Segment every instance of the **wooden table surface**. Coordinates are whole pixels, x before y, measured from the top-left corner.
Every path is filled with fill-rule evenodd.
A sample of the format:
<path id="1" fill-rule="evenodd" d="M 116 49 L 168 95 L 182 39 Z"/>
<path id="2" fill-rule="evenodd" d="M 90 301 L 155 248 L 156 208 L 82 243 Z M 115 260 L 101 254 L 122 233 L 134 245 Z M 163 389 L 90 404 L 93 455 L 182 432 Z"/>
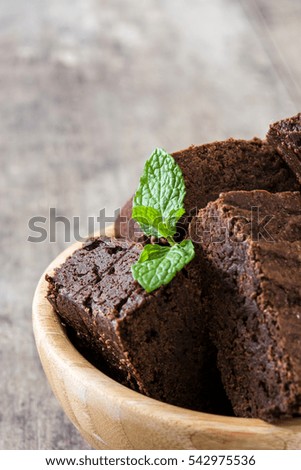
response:
<path id="1" fill-rule="evenodd" d="M 48 386 L 37 355 L 31 327 L 31 301 L 38 278 L 51 260 L 66 246 L 62 222 L 55 225 L 57 232 L 49 239 L 49 208 L 56 208 L 56 214 L 69 218 L 80 217 L 80 234 L 86 235 L 88 217 L 97 217 L 102 208 L 109 217 L 135 189 L 144 162 L 155 146 L 162 146 L 169 151 L 230 136 L 248 138 L 256 135 L 263 137 L 270 122 L 301 111 L 301 77 L 300 44 L 301 0 L 172 0 L 114 0 L 30 0 L 0 0 L 0 151 L 1 251 L 0 315 L 1 321 L 0 352 L 1 366 L 0 449 L 85 449 L 89 448 L 66 418 Z M 37 236 L 28 227 L 29 220 L 36 216 L 46 217 L 47 239 L 41 243 L 27 241 L 29 236 Z"/>

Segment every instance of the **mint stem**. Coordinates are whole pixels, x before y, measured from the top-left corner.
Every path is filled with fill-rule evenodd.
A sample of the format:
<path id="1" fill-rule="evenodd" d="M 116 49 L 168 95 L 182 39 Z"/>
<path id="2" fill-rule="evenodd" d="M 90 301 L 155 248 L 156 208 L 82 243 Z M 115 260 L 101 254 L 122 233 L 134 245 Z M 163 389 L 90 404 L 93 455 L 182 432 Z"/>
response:
<path id="1" fill-rule="evenodd" d="M 169 244 L 172 246 L 176 245 L 176 243 L 173 239 L 173 238 L 169 236 L 169 237 L 166 238 Z"/>

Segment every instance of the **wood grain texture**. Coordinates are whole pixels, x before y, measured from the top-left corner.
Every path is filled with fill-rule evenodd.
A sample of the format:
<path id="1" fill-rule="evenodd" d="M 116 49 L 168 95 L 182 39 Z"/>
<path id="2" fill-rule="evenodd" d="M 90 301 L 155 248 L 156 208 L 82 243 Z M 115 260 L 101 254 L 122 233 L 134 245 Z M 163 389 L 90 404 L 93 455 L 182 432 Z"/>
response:
<path id="1" fill-rule="evenodd" d="M 49 207 L 56 208 L 57 214 L 69 218 L 80 216 L 81 236 L 87 233 L 87 216 L 96 217 L 103 207 L 110 216 L 134 191 L 145 159 L 156 145 L 171 151 L 229 136 L 245 138 L 265 134 L 268 123 L 301 110 L 301 97 L 291 82 L 301 84 L 299 53 L 299 26 L 301 17 L 299 0 L 212 0 L 173 0 L 116 1 L 101 0 L 52 0 L 0 0 L 0 200 L 1 204 L 0 219 L 1 240 L 0 313 L 1 325 L 0 348 L 1 372 L 0 449 L 85 449 L 89 447 L 66 417 L 53 395 L 44 376 L 33 339 L 30 313 L 33 293 L 41 274 L 50 261 L 71 243 L 64 241 L 63 223 L 58 224 L 54 242 L 29 243 L 28 219 L 38 215 L 48 218 L 45 225 L 49 233 Z M 282 61 L 276 57 L 274 43 Z"/>
<path id="2" fill-rule="evenodd" d="M 69 418 L 94 449 L 250 449 L 301 449 L 301 418 L 287 421 L 278 425 L 272 425 L 259 420 L 217 416 L 188 410 L 163 403 L 146 397 L 119 384 L 102 373 L 83 358 L 70 342 L 58 318 L 46 298 L 48 287 L 44 272 L 38 284 L 33 301 L 33 323 L 36 342 L 43 367 L 53 391 Z M 76 243 L 59 255 L 46 270 L 50 276 L 54 268 L 61 265 L 64 261 L 80 244 Z M 109 236 L 113 236 L 110 228 Z"/>

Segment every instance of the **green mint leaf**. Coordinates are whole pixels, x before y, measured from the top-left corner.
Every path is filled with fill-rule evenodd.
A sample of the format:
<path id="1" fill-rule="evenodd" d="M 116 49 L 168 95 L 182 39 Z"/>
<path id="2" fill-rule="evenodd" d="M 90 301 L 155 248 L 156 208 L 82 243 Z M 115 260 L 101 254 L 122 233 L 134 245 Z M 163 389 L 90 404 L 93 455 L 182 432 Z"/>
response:
<path id="1" fill-rule="evenodd" d="M 174 222 L 176 218 L 174 215 L 167 222 L 163 222 L 162 217 L 157 209 L 150 207 L 139 206 L 135 206 L 132 211 L 132 216 L 139 224 L 144 233 L 149 236 L 162 237 L 166 238 L 170 236 L 173 236 L 176 230 L 176 226 Z M 177 211 L 183 211 L 181 209 Z"/>
<path id="2" fill-rule="evenodd" d="M 180 244 L 176 244 L 171 247 L 150 244 L 145 246 L 137 262 L 132 267 L 132 272 L 134 279 L 138 281 L 141 286 L 149 293 L 161 286 L 169 283 L 182 268 L 192 260 L 195 254 L 193 243 L 189 240 L 183 240 Z"/>
<path id="3" fill-rule="evenodd" d="M 169 216 L 168 223 L 169 224 L 167 224 L 171 233 L 169 234 L 172 236 L 177 232 L 177 228 L 176 225 L 179 220 L 184 213 L 185 215 L 185 209 L 183 208 L 178 208 L 180 209 L 175 209 L 171 211 Z"/>
<path id="4" fill-rule="evenodd" d="M 151 236 L 159 237 L 158 228 L 159 223 L 162 223 L 162 218 L 158 210 L 151 207 L 139 206 L 134 206 L 132 212 L 132 218 L 136 220 L 139 224 L 142 230 L 146 235 Z"/>
<path id="5" fill-rule="evenodd" d="M 140 179 L 140 183 L 133 200 L 133 208 L 138 206 L 151 207 L 158 210 L 166 229 L 167 227 L 170 237 L 176 232 L 176 217 L 180 210 L 182 216 L 184 212 L 183 203 L 186 191 L 183 177 L 181 169 L 176 163 L 172 156 L 162 149 L 156 148 L 145 165 L 143 174 Z M 172 223 L 168 222 L 172 215 Z M 162 237 L 164 235 L 160 232 Z"/>

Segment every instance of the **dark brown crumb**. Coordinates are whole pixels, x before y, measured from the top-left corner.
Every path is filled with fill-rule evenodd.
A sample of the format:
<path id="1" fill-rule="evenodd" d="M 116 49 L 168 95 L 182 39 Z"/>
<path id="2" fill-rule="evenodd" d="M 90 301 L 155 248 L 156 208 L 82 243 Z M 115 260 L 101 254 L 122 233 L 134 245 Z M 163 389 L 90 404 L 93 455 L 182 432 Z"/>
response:
<path id="1" fill-rule="evenodd" d="M 192 236 L 201 242 L 207 262 L 207 281 L 204 287 L 204 295 L 207 299 L 207 319 L 212 338 L 218 350 L 218 364 L 226 391 L 232 403 L 236 416 L 259 417 L 268 421 L 301 415 L 301 360 L 300 356 L 301 338 L 301 200 L 300 192 L 272 194 L 265 191 L 239 192 L 223 193 L 218 200 L 209 204 L 193 221 L 191 227 Z M 254 207 L 259 208 L 259 220 L 253 212 Z"/>
<path id="2" fill-rule="evenodd" d="M 295 116 L 275 123 L 271 125 L 267 137 L 269 142 L 282 156 L 296 176 L 301 185 L 301 112 Z"/>
<path id="3" fill-rule="evenodd" d="M 262 189 L 274 192 L 299 190 L 300 186 L 292 172 L 273 147 L 258 138 L 248 141 L 231 139 L 221 142 L 216 142 L 199 146 L 193 146 L 187 149 L 172 154 L 183 172 L 186 188 L 185 206 L 186 214 L 178 224 L 179 238 L 183 238 L 186 234 L 191 216 L 196 215 L 197 211 L 206 206 L 208 202 L 217 199 L 220 193 L 233 190 L 245 190 Z M 143 237 L 137 224 L 131 219 L 132 207 L 132 198 L 121 209 L 120 215 L 115 222 L 116 235 L 136 241 L 142 241 Z"/>
<path id="4" fill-rule="evenodd" d="M 216 413 L 231 413 L 231 408 L 223 390 L 216 366 L 216 350 L 209 338 L 202 312 L 202 294 L 200 278 L 201 269 L 199 256 L 191 263 L 166 286 L 160 288 L 151 294 L 147 294 L 133 279 L 130 266 L 138 259 L 142 246 L 115 239 L 98 238 L 90 241 L 84 247 L 73 254 L 51 277 L 47 277 L 49 284 L 48 298 L 61 318 L 76 334 L 76 342 L 92 361 L 122 383 L 151 397 L 179 406 Z"/>

